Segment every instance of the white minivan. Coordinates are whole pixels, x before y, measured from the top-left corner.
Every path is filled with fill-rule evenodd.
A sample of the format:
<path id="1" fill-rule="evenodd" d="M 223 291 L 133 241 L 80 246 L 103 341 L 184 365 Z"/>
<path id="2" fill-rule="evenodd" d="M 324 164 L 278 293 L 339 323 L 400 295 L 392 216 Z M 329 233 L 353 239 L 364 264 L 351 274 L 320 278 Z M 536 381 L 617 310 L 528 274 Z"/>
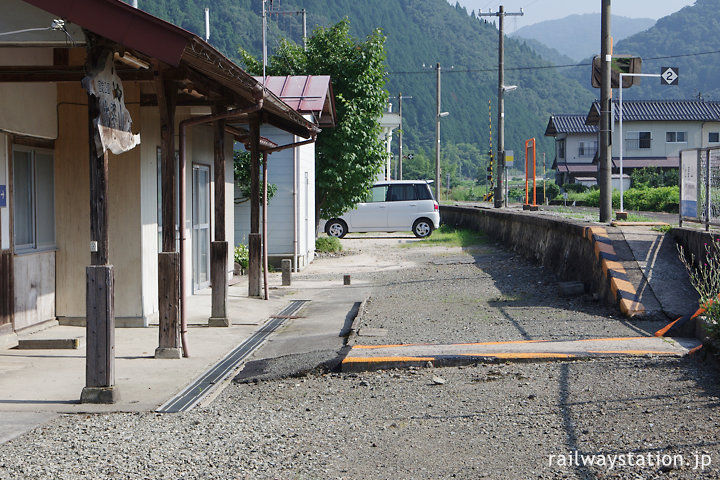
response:
<path id="1" fill-rule="evenodd" d="M 343 238 L 348 232 L 381 232 L 412 231 L 415 236 L 421 238 L 429 236 L 440 225 L 439 205 L 435 200 L 428 182 L 421 180 L 378 181 L 372 188 L 365 201 L 358 203 L 354 209 L 337 218 L 327 220 L 324 230 L 330 236 Z"/>

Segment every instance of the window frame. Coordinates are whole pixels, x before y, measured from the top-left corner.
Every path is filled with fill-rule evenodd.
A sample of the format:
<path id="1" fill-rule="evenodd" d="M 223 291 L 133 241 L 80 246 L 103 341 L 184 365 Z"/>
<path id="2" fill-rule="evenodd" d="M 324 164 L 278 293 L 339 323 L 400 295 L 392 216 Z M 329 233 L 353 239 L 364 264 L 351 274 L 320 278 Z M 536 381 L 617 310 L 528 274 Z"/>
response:
<path id="1" fill-rule="evenodd" d="M 652 149 L 652 132 L 648 131 L 628 131 L 625 135 L 624 141 L 626 150 L 641 150 Z M 647 146 L 643 146 L 643 142 L 647 142 Z M 641 138 L 645 136 L 647 134 L 647 138 Z"/>
<path id="2" fill-rule="evenodd" d="M 684 131 L 666 131 L 666 143 L 687 143 L 688 132 Z M 678 140 L 679 133 L 680 135 L 681 133 L 684 138 L 683 140 Z"/>
<path id="3" fill-rule="evenodd" d="M 708 143 L 720 143 L 720 132 L 708 132 Z M 711 139 L 711 136 L 714 135 L 716 139 L 714 140 Z"/>
<path id="4" fill-rule="evenodd" d="M 13 226 L 13 234 L 11 240 L 14 252 L 18 254 L 36 253 L 55 250 L 57 246 L 57 239 L 55 193 L 55 157 L 53 149 L 23 145 L 14 143 L 12 147 L 12 172 L 13 190 L 12 194 Z M 26 180 L 29 184 L 27 203 L 28 207 L 26 212 L 19 212 L 17 172 L 17 151 L 28 155 L 29 176 Z M 39 154 L 49 157 L 49 178 L 52 188 L 48 195 L 42 195 L 41 189 L 47 185 L 37 185 L 43 177 L 47 178 L 47 170 L 39 174 L 38 159 Z M 30 243 L 17 243 L 18 219 L 24 217 L 29 220 L 30 234 Z M 46 227 L 47 232 L 51 232 L 51 240 L 41 239 L 40 234 L 43 230 L 41 223 Z M 39 201 L 39 194 L 42 201 L 42 196 L 46 197 L 44 202 Z M 24 213 L 28 215 L 20 215 Z"/>

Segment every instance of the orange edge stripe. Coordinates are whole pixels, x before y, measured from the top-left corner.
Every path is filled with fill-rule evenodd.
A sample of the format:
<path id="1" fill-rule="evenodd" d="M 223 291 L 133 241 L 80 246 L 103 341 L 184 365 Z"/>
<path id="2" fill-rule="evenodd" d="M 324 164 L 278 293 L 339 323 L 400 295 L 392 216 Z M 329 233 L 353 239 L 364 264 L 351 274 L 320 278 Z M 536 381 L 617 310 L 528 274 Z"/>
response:
<path id="1" fill-rule="evenodd" d="M 371 363 L 394 362 L 421 361 L 433 361 L 437 359 L 434 357 L 406 357 L 399 356 L 395 357 L 346 357 L 341 363 Z"/>

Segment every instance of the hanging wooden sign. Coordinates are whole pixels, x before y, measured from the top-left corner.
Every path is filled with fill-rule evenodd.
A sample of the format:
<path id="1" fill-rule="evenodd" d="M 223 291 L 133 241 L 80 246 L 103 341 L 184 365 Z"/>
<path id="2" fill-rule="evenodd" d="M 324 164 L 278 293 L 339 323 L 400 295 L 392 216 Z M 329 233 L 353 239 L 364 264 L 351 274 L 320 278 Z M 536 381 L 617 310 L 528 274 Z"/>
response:
<path id="1" fill-rule="evenodd" d="M 100 110 L 100 115 L 94 120 L 96 129 L 95 140 L 97 150 L 104 152 L 108 150 L 117 155 L 130 150 L 140 143 L 140 135 L 131 133 L 132 119 L 124 103 L 124 92 L 121 81 L 115 69 L 112 52 L 108 51 L 100 60 L 98 65 L 82 80 L 82 86 L 88 93 L 97 97 Z"/>

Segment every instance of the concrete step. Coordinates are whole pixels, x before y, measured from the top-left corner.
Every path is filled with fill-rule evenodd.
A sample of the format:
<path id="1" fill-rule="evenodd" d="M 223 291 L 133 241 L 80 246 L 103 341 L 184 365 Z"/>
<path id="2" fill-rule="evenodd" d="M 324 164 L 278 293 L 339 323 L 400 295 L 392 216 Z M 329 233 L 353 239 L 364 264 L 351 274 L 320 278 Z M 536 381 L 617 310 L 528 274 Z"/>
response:
<path id="1" fill-rule="evenodd" d="M 32 350 L 41 349 L 45 350 L 52 349 L 77 349 L 80 347 L 83 337 L 77 337 L 75 338 L 34 338 L 18 339 L 18 344 L 16 348 L 20 350 Z"/>
<path id="2" fill-rule="evenodd" d="M 514 341 L 440 345 L 419 344 L 407 345 L 354 346 L 342 361 L 342 370 L 349 372 L 394 368 L 421 367 L 430 362 L 435 366 L 449 366 L 468 365 L 480 362 L 576 360 L 600 357 L 658 355 L 679 357 L 686 355 L 693 349 L 701 345 L 700 341 L 694 338 L 624 337 L 625 338 L 603 338 L 568 341 Z"/>

